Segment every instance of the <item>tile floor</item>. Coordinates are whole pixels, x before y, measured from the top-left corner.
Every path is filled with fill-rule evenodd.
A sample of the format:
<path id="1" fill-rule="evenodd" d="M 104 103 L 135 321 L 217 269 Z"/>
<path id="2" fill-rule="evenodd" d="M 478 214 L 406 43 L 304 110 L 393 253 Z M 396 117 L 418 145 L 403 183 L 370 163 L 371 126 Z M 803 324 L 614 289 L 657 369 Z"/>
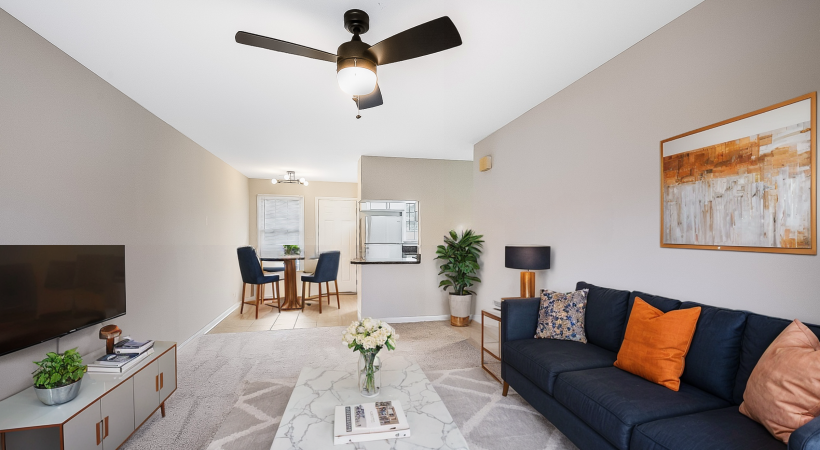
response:
<path id="1" fill-rule="evenodd" d="M 340 294 L 341 309 L 337 308 L 335 296 L 333 293 L 329 307 L 325 298 L 322 308 L 322 314 L 319 313 L 317 299 L 309 300 L 304 311 L 285 311 L 280 313 L 278 309 L 267 306 L 260 306 L 259 319 L 255 319 L 255 307 L 247 304 L 242 315 L 238 308 L 211 330 L 208 334 L 223 333 L 230 333 L 303 328 L 345 326 L 357 319 L 357 294 Z M 454 328 L 460 333 L 476 348 L 480 350 L 481 334 L 481 324 L 480 319 L 471 322 L 470 326 Z M 492 343 L 497 342 L 497 322 L 487 320 L 485 341 L 490 349 L 494 347 Z"/>
<path id="2" fill-rule="evenodd" d="M 279 312 L 277 308 L 264 305 L 259 307 L 259 317 L 255 319 L 255 305 L 244 305 L 244 313 L 240 314 L 240 309 L 238 308 L 211 330 L 208 334 L 291 329 L 300 328 L 329 327 L 347 325 L 357 318 L 357 296 L 353 294 L 340 294 L 340 300 L 341 308 L 337 308 L 336 297 L 332 292 L 330 306 L 323 296 L 322 314 L 319 314 L 318 299 L 308 300 L 304 310 L 288 311 Z"/>

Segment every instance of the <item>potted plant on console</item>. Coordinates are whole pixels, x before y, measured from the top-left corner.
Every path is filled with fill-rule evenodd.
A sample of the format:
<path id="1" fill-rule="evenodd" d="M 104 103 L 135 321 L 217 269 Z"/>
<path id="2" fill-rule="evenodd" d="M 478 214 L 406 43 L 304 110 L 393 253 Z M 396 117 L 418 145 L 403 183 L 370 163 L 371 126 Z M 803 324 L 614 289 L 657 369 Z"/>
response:
<path id="1" fill-rule="evenodd" d="M 468 326 L 470 322 L 470 316 L 473 291 L 467 289 L 481 281 L 475 274 L 480 268 L 478 261 L 483 247 L 483 235 L 477 235 L 471 230 L 464 230 L 460 236 L 452 229 L 444 239 L 445 245 L 438 245 L 436 252 L 437 258 L 445 261 L 440 267 L 439 275 L 445 274 L 446 279 L 441 281 L 439 285 L 446 291 L 450 288 L 449 299 L 452 326 Z"/>
<path id="2" fill-rule="evenodd" d="M 87 370 L 87 366 L 83 365 L 81 356 L 74 347 L 62 354 L 51 352 L 47 353 L 46 358 L 38 362 L 33 362 L 39 367 L 33 374 L 35 392 L 39 400 L 48 406 L 66 403 L 76 398 L 79 392 L 83 376 Z"/>

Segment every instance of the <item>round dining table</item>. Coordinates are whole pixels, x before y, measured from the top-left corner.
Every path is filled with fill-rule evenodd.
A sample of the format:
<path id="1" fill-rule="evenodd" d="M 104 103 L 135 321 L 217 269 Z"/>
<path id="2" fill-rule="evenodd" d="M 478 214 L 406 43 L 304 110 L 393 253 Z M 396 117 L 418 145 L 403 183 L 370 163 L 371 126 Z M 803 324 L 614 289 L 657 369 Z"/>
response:
<path id="1" fill-rule="evenodd" d="M 287 310 L 296 310 L 302 308 L 300 298 L 297 294 L 296 269 L 296 261 L 305 259 L 305 255 L 284 255 L 273 257 L 263 257 L 259 259 L 262 261 L 279 261 L 284 262 L 285 271 L 284 272 L 285 290 L 283 302 L 280 305 L 280 311 Z"/>

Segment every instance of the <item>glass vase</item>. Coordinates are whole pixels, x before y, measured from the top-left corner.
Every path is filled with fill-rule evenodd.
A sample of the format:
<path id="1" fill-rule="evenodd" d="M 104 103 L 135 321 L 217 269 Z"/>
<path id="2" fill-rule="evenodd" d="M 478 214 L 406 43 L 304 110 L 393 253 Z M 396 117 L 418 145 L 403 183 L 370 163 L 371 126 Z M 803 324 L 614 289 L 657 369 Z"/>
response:
<path id="1" fill-rule="evenodd" d="M 381 383 L 380 380 L 380 373 L 381 363 L 380 359 L 375 352 L 361 352 L 358 364 L 358 385 L 361 395 L 365 397 L 375 397 L 379 395 Z"/>

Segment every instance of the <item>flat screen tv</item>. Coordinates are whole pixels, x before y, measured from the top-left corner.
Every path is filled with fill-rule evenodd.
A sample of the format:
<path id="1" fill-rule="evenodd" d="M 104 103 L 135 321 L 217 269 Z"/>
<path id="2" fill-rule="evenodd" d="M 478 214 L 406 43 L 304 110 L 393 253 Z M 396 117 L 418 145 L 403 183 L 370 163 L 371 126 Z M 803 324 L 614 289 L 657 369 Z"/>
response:
<path id="1" fill-rule="evenodd" d="M 4 355 L 102 322 L 126 314 L 125 264 L 125 249 L 123 245 L 0 245 L 0 355 Z"/>

